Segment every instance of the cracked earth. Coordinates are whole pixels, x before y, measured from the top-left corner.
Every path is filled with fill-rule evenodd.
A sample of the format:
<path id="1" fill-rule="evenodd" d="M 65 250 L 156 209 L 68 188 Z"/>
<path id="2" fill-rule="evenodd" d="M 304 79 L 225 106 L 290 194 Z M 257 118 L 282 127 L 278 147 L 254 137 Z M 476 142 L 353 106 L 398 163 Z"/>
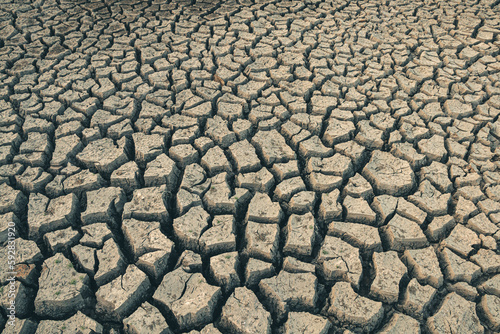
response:
<path id="1" fill-rule="evenodd" d="M 1 1 L 0 11 L 0 271 L 8 271 L 8 222 L 16 223 L 16 323 L 8 325 L 9 282 L 3 273 L 0 284 L 0 329 L 5 333 L 191 333 L 295 334 L 358 333 L 492 333 L 500 331 L 500 3 L 491 0 L 467 1 L 398 0 L 376 1 L 250 1 L 70 0 Z"/>

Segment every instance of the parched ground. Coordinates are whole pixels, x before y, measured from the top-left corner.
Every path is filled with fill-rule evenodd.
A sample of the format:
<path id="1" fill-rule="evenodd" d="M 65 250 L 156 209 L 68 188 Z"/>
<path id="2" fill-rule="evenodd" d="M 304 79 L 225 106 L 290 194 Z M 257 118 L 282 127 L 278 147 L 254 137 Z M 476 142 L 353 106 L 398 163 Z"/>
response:
<path id="1" fill-rule="evenodd" d="M 284 1 L 58 0 L 0 1 L 0 317 L 0 332 L 9 333 L 297 334 L 358 333 L 495 333 L 500 329 L 500 1 L 389 0 L 385 1 Z M 9 221 L 16 224 L 16 326 L 9 326 L 8 235 Z"/>

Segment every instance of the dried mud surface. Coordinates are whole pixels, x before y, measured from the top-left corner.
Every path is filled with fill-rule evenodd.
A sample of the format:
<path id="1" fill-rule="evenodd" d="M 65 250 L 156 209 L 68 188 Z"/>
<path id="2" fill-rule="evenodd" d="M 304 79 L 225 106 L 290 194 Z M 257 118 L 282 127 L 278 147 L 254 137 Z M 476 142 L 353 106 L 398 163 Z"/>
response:
<path id="1" fill-rule="evenodd" d="M 7 272 L 9 222 L 16 223 L 16 326 L 7 324 L 9 282 L 3 273 L 0 282 L 0 330 L 4 333 L 204 333 L 284 334 L 369 333 L 491 333 L 500 331 L 500 11 L 499 1 L 346 1 L 266 1 L 52 0 L 16 1 L 0 0 L 0 271 Z"/>

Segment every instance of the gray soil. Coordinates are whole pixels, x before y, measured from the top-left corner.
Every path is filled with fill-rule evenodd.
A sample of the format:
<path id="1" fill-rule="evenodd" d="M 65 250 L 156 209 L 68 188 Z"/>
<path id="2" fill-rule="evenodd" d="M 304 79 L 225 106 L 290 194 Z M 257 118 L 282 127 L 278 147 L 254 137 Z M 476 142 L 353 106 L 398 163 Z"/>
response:
<path id="1" fill-rule="evenodd" d="M 464 1 L 343 0 L 267 1 L 262 0 L 0 0 L 0 273 L 0 333 L 204 334 L 495 333 L 500 331 L 500 4 L 497 0 Z M 16 325 L 9 326 L 8 244 L 10 221 L 16 225 Z"/>

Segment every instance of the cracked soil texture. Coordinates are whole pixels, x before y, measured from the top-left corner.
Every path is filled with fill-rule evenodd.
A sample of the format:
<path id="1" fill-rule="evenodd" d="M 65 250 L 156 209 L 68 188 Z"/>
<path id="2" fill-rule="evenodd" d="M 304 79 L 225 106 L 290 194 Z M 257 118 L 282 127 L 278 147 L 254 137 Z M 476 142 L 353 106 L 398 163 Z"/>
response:
<path id="1" fill-rule="evenodd" d="M 0 332 L 7 333 L 302 334 L 370 333 L 496 333 L 500 327 L 500 0 L 316 0 L 294 1 L 258 0 L 0 0 L 0 321 Z M 10 326 L 8 264 L 10 221 L 16 225 L 16 323 Z"/>

